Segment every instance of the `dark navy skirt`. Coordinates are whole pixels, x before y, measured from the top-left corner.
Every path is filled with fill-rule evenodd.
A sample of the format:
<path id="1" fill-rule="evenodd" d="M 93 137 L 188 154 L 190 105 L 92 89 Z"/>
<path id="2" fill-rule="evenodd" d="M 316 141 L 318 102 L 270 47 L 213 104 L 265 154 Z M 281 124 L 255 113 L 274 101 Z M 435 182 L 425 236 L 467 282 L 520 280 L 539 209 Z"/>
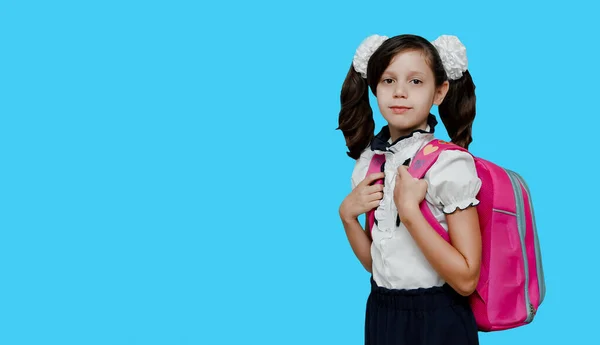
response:
<path id="1" fill-rule="evenodd" d="M 367 302 L 365 328 L 365 345 L 479 345 L 478 331 L 473 314 L 467 299 L 459 294 L 447 284 L 441 287 L 425 288 L 410 290 L 392 290 L 377 286 L 371 277 L 371 292 Z"/>

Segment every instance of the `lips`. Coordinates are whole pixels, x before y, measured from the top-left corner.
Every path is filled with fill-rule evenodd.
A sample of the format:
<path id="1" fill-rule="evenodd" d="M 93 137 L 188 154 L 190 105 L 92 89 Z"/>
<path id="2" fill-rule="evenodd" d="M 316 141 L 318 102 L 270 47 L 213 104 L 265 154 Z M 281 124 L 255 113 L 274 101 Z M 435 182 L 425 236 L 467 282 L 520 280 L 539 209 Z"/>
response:
<path id="1" fill-rule="evenodd" d="M 390 106 L 389 108 L 391 109 L 393 113 L 398 114 L 402 114 L 411 109 L 410 107 L 402 106 Z"/>

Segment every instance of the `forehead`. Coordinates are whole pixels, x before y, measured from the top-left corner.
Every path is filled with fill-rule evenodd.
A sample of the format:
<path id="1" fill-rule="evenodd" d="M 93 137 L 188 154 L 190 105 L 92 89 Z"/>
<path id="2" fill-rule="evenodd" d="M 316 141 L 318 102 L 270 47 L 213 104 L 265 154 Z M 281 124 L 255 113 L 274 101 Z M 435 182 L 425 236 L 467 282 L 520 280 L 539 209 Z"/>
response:
<path id="1" fill-rule="evenodd" d="M 418 72 L 426 74 L 433 74 L 433 73 L 427 61 L 425 53 L 419 50 L 408 50 L 399 53 L 394 56 L 390 62 L 384 73 L 387 72 L 393 72 L 400 73 L 410 71 Z"/>

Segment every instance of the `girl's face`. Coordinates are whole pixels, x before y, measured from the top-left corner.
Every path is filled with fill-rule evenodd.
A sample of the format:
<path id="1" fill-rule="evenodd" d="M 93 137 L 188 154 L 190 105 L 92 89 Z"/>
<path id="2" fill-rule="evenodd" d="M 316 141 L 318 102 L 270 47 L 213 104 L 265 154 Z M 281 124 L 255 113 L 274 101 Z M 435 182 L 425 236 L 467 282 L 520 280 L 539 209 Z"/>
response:
<path id="1" fill-rule="evenodd" d="M 427 129 L 427 119 L 433 104 L 439 105 L 443 101 L 448 89 L 448 81 L 444 82 L 441 87 L 436 87 L 433 71 L 426 62 L 422 53 L 416 50 L 403 51 L 394 57 L 378 82 L 376 90 L 376 97 L 380 112 L 388 123 L 392 140 L 394 141 L 401 136 L 407 135 L 417 129 Z"/>

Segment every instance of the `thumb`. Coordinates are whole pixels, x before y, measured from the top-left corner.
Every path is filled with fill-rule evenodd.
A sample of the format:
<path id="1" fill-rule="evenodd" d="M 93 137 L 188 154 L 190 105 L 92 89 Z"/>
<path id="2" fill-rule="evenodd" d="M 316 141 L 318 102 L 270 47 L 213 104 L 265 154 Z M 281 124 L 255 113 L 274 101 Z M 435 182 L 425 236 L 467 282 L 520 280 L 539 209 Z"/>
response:
<path id="1" fill-rule="evenodd" d="M 402 179 L 408 176 L 409 177 L 410 175 L 408 171 L 406 166 L 402 165 L 400 166 L 399 166 L 397 170 L 398 172 L 398 177 Z"/>

